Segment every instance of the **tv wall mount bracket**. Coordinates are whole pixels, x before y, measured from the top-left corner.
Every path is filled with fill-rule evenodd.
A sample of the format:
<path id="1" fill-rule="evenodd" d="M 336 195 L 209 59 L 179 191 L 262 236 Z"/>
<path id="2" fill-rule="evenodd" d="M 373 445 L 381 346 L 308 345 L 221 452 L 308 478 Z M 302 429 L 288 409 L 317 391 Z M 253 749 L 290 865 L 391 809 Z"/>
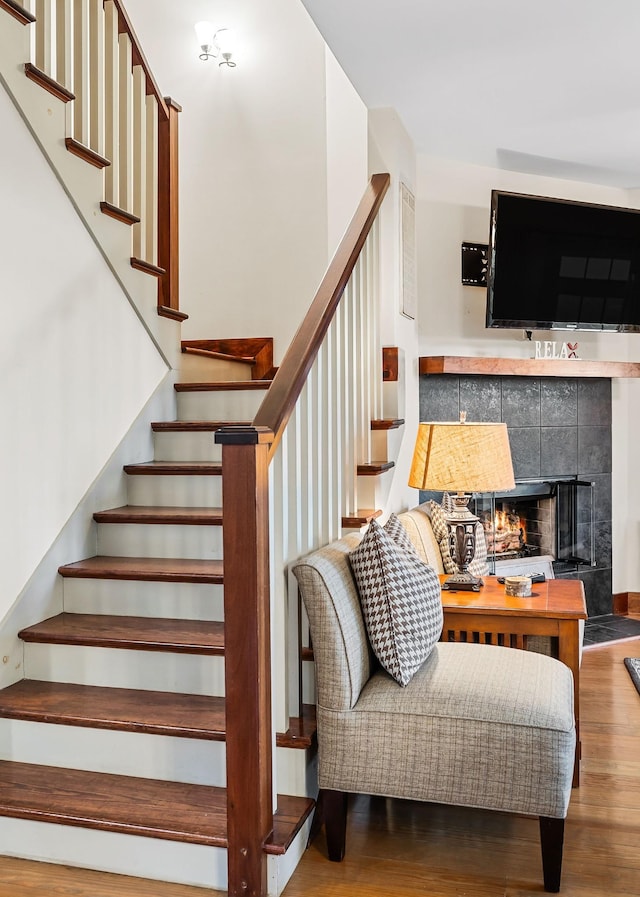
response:
<path id="1" fill-rule="evenodd" d="M 487 287 L 488 253 L 488 245 L 479 243 L 463 242 L 461 256 L 462 285 Z"/>

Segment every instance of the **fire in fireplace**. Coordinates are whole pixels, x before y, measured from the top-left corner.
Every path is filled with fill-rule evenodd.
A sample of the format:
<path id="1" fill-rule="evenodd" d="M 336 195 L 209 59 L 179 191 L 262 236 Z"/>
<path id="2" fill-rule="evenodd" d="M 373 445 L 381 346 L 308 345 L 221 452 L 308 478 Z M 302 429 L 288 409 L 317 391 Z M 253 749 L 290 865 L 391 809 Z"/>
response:
<path id="1" fill-rule="evenodd" d="M 500 509 L 496 509 L 494 513 L 489 512 L 480 512 L 479 517 L 483 526 L 488 553 L 503 557 L 519 557 L 527 554 L 526 528 L 527 524 L 526 519 L 519 514 L 516 509 L 507 506 Z"/>

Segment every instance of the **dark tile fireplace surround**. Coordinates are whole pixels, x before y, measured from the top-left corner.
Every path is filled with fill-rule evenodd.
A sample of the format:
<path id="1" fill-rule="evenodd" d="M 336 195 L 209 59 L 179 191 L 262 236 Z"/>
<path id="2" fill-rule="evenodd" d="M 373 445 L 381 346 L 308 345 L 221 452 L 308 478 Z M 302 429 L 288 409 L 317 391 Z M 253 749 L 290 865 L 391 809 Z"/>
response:
<path id="1" fill-rule="evenodd" d="M 556 572 L 557 576 L 579 577 L 584 583 L 589 617 L 612 613 L 611 490 L 611 380 L 604 378 L 552 378 L 525 376 L 502 376 L 432 374 L 420 376 L 420 420 L 458 420 L 460 411 L 466 411 L 469 421 L 504 421 L 508 428 L 516 480 L 575 477 L 595 483 L 594 495 L 595 567 L 579 566 L 569 570 Z"/>

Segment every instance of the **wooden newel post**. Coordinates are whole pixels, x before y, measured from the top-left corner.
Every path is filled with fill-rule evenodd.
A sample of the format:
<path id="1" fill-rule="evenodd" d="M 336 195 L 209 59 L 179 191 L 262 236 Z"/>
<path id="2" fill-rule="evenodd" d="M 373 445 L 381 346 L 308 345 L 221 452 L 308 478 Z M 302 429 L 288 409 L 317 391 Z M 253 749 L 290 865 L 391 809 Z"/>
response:
<path id="1" fill-rule="evenodd" d="M 167 272 L 160 278 L 159 289 L 159 306 L 179 310 L 179 223 L 178 204 L 179 200 L 178 187 L 179 178 L 178 161 L 178 115 L 183 109 L 168 96 L 165 100 L 168 111 L 168 118 L 160 118 L 158 126 L 158 265 Z"/>
<path id="2" fill-rule="evenodd" d="M 217 431 L 215 441 L 222 444 L 223 483 L 223 547 L 224 569 L 225 659 L 228 870 L 228 894 L 232 897 L 264 897 L 267 892 L 266 855 L 262 848 L 273 827 L 270 615 L 269 560 L 268 450 L 273 438 L 271 429 L 256 427 L 227 427 Z"/>

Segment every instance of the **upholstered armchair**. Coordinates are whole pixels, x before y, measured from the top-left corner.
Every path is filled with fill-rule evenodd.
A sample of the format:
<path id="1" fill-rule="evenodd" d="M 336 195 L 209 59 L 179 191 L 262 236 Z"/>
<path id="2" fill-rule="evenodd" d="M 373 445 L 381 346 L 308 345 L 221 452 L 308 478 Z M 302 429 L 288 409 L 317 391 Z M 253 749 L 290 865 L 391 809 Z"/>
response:
<path id="1" fill-rule="evenodd" d="M 313 553 L 293 566 L 309 619 L 316 667 L 319 801 L 323 811 L 330 860 L 341 861 L 345 852 L 347 794 L 360 793 L 488 809 L 539 816 L 545 890 L 558 892 L 560 884 L 564 823 L 570 797 L 575 747 L 572 678 L 569 668 L 550 657 L 529 652 L 478 644 L 438 643 L 405 687 L 400 686 L 376 661 L 370 646 L 349 556 L 361 539 L 354 534 Z"/>

